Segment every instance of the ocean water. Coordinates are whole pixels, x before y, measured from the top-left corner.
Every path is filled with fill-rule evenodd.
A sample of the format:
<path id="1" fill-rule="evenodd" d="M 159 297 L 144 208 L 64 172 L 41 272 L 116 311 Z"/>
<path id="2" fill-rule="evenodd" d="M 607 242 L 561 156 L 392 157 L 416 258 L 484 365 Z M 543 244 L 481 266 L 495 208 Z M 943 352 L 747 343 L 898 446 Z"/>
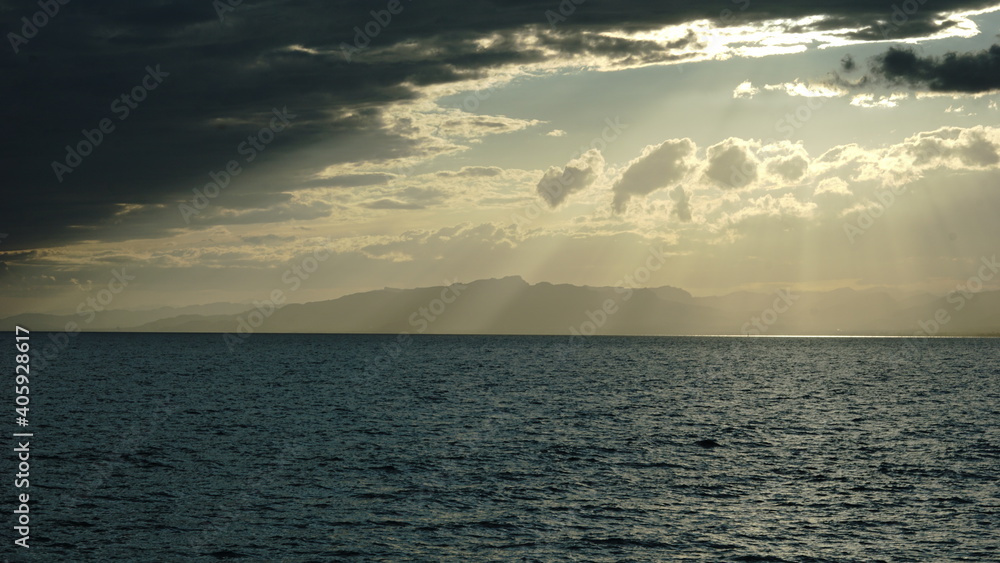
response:
<path id="1" fill-rule="evenodd" d="M 1000 561 L 1000 339 L 708 338 L 594 337 L 574 342 L 559 337 L 424 336 L 399 343 L 395 336 L 255 335 L 231 354 L 219 335 L 81 334 L 31 379 L 31 549 L 11 548 L 14 488 L 8 483 L 8 561 L 729 561 L 816 562 Z M 8 451 L 2 466 L 12 478 L 14 457 Z"/>

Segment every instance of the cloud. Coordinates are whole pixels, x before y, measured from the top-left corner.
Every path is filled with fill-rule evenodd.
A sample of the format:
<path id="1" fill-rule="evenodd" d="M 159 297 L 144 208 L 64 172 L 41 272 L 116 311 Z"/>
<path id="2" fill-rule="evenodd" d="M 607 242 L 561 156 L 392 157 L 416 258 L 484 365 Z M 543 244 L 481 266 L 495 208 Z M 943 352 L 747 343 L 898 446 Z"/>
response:
<path id="1" fill-rule="evenodd" d="M 953 147 L 953 153 L 965 166 L 982 167 L 990 167 L 996 165 L 1000 160 L 997 143 L 986 138 L 984 134 L 980 131 L 965 131 L 959 140 L 965 143 Z"/>
<path id="2" fill-rule="evenodd" d="M 32 251 L 10 252 L 0 252 L 0 259 L 6 262 L 15 262 L 32 260 L 36 258 L 41 254 L 37 251 L 33 250 Z"/>
<path id="3" fill-rule="evenodd" d="M 994 168 L 1000 161 L 1000 130 L 978 126 L 971 128 L 946 127 L 933 131 L 919 133 L 906 139 L 901 143 L 891 148 L 887 153 L 888 158 L 898 161 L 898 168 L 920 170 L 944 166 L 955 169 L 972 168 Z"/>
<path id="4" fill-rule="evenodd" d="M 304 182 L 292 188 L 304 188 L 308 189 L 315 188 L 344 187 L 354 187 L 386 184 L 397 176 L 385 173 L 368 173 L 366 174 L 347 174 L 316 179 Z"/>
<path id="5" fill-rule="evenodd" d="M 832 177 L 830 178 L 825 178 L 819 182 L 813 192 L 815 196 L 826 194 L 845 196 L 849 196 L 853 195 L 849 188 L 848 184 L 841 178 Z"/>
<path id="6" fill-rule="evenodd" d="M 752 85 L 751 81 L 747 80 L 738 85 L 733 91 L 732 95 L 734 99 L 745 98 L 751 98 L 757 94 L 760 90 Z"/>
<path id="7" fill-rule="evenodd" d="M 468 177 L 494 177 L 503 175 L 503 169 L 495 166 L 471 166 L 464 167 L 457 171 L 441 171 L 436 173 L 437 176 L 445 178 Z"/>
<path id="8" fill-rule="evenodd" d="M 855 95 L 850 101 L 850 105 L 865 108 L 892 108 L 898 106 L 898 101 L 908 98 L 908 94 L 904 93 L 894 93 L 887 96 L 882 95 L 876 99 L 875 94 L 869 93 Z"/>
<path id="9" fill-rule="evenodd" d="M 364 204 L 363 206 L 370 209 L 385 210 L 415 210 L 422 209 L 426 206 L 416 203 L 408 203 L 388 198 L 385 198 Z"/>
<path id="10" fill-rule="evenodd" d="M 881 79 L 893 84 L 906 84 L 919 89 L 925 89 L 935 92 L 970 93 L 982 93 L 1000 90 L 1000 45 L 994 44 L 988 49 L 976 52 L 964 53 L 950 52 L 940 57 L 932 56 L 921 57 L 912 48 L 890 47 L 888 51 L 874 58 L 871 69 L 868 76 L 874 79 Z"/>
<path id="11" fill-rule="evenodd" d="M 239 237 L 242 241 L 252 245 L 270 245 L 285 242 L 291 242 L 297 239 L 296 237 L 290 236 L 282 236 L 271 234 L 266 235 L 256 236 L 243 236 Z"/>
<path id="12" fill-rule="evenodd" d="M 448 194 L 441 189 L 410 186 L 403 189 L 394 191 L 389 198 L 380 198 L 376 200 L 360 203 L 363 208 L 382 210 L 417 210 L 440 204 L 447 198 Z"/>
<path id="13" fill-rule="evenodd" d="M 815 158 L 809 155 L 802 144 L 783 141 L 761 146 L 757 141 L 731 138 L 692 155 L 706 163 L 691 177 L 707 180 L 676 187 L 668 193 L 674 203 L 652 200 L 635 208 L 629 219 L 653 233 L 663 225 L 656 221 L 666 213 L 682 221 L 690 221 L 694 210 L 698 209 L 699 221 L 709 228 L 724 231 L 728 225 L 765 221 L 767 217 L 791 217 L 803 220 L 818 216 L 833 221 L 853 205 L 875 198 L 879 190 L 913 184 L 933 177 L 935 189 L 947 186 L 941 179 L 958 171 L 962 177 L 978 171 L 993 173 L 1000 171 L 1000 129 L 979 126 L 970 128 L 950 127 L 919 133 L 894 144 L 870 147 L 851 144 L 837 146 Z"/>
<path id="14" fill-rule="evenodd" d="M 478 10 L 456 0 L 434 0 L 406 10 L 348 62 L 341 47 L 371 20 L 371 6 L 351 0 L 241 3 L 220 22 L 211 5 L 188 2 L 108 2 L 73 7 L 73 23 L 31 41 L 5 60 L 0 98 L 10 101 L 8 127 L 0 143 L 4 164 L 5 201 L 0 208 L 0 225 L 13 236 L 4 244 L 21 249 L 55 246 L 82 240 L 161 236 L 190 227 L 164 215 L 163 221 L 117 233 L 106 227 L 123 205 L 175 205 L 239 155 L 236 147 L 267 125 L 272 109 L 286 107 L 297 116 L 266 148 L 229 187 L 230 192 L 280 192 L 327 187 L 349 188 L 392 183 L 391 177 L 363 177 L 377 165 L 411 164 L 462 151 L 485 137 L 541 125 L 535 120 L 435 108 L 438 99 L 496 83 L 502 86 L 530 73 L 582 68 L 608 70 L 691 61 L 774 54 L 862 39 L 884 39 L 877 25 L 887 8 L 859 0 L 822 4 L 756 0 L 735 25 L 721 17 L 719 5 L 692 3 L 652 3 L 645 0 L 589 0 L 564 22 L 551 27 L 538 3 L 513 1 Z M 932 87 L 981 88 L 995 76 L 993 49 L 984 55 L 943 58 L 933 68 Z M 975 0 L 939 0 L 911 15 L 894 37 L 926 36 L 946 30 L 959 30 L 957 13 L 981 7 Z M 65 159 L 65 146 L 82 142 L 81 130 L 93 131 L 104 118 L 112 119 L 116 129 L 61 183 L 51 171 L 52 161 Z M 141 84 L 147 65 L 159 65 L 169 75 L 122 121 L 108 109 L 111 102 Z M 352 164 L 361 176 L 295 183 L 288 178 L 318 178 L 327 168 Z M 5 21 L 17 22 L 34 3 L 5 3 L 0 8 Z M 763 33 L 782 34 L 788 45 L 761 45 Z M 968 79 L 943 70 L 971 68 Z M 94 72 L 90 62 L 100 59 L 104 72 Z M 923 69 L 913 77 L 931 79 Z"/>
<path id="15" fill-rule="evenodd" d="M 785 194 L 779 197 L 775 197 L 770 194 L 766 194 L 758 198 L 751 199 L 737 212 L 726 216 L 725 221 L 731 224 L 738 224 L 753 218 L 764 216 L 771 217 L 784 217 L 807 218 L 811 217 L 818 206 L 815 202 L 800 202 L 793 194 Z"/>
<path id="16" fill-rule="evenodd" d="M 684 190 L 682 186 L 678 186 L 671 191 L 671 195 L 675 202 L 673 209 L 671 211 L 671 215 L 683 222 L 690 222 L 692 218 L 691 211 L 690 200 L 689 196 Z"/>
<path id="17" fill-rule="evenodd" d="M 817 205 L 817 212 L 829 217 L 841 217 L 851 205 L 856 203 L 858 199 L 847 182 L 838 177 L 829 177 L 819 181 L 814 188 L 811 198 Z"/>
<path id="18" fill-rule="evenodd" d="M 536 186 L 536 192 L 553 208 L 557 207 L 571 194 L 582 190 L 590 186 L 604 170 L 604 158 L 597 149 L 590 149 L 578 158 L 571 161 L 564 167 L 550 167 L 545 173 Z"/>
<path id="19" fill-rule="evenodd" d="M 766 170 L 776 175 L 782 180 L 789 182 L 793 182 L 802 178 L 808 170 L 809 160 L 797 155 L 786 158 L 773 160 L 767 163 Z"/>
<path id="20" fill-rule="evenodd" d="M 612 207 L 617 212 L 624 211 L 626 203 L 634 196 L 646 195 L 658 189 L 667 187 L 680 181 L 693 167 L 692 159 L 696 150 L 696 145 L 692 140 L 686 138 L 667 140 L 658 145 L 649 145 L 644 148 L 640 156 L 630 162 L 612 187 L 614 195 Z"/>
<path id="21" fill-rule="evenodd" d="M 756 146 L 754 142 L 735 138 L 731 138 L 707 148 L 707 155 L 708 165 L 703 175 L 720 187 L 727 189 L 736 189 L 744 187 L 756 180 L 758 175 L 758 160 L 754 155 L 753 150 Z"/>
<path id="22" fill-rule="evenodd" d="M 386 129 L 392 133 L 409 140 L 414 144 L 412 152 L 425 158 L 447 153 L 459 152 L 467 148 L 467 143 L 479 142 L 483 137 L 515 132 L 544 123 L 540 120 L 512 118 L 500 115 L 481 115 L 454 108 L 442 108 L 429 101 L 423 101 L 419 103 L 397 106 L 385 116 Z"/>
<path id="23" fill-rule="evenodd" d="M 828 98 L 844 96 L 847 92 L 843 89 L 834 85 L 824 84 L 807 84 L 796 80 L 791 82 L 776 84 L 766 84 L 763 88 L 770 91 L 780 91 L 785 93 L 790 96 L 811 97 L 821 97 Z"/>
<path id="24" fill-rule="evenodd" d="M 770 181 L 780 186 L 801 180 L 806 176 L 809 170 L 810 158 L 804 147 L 800 144 L 782 141 L 762 147 L 760 153 L 763 158 L 763 168 L 770 177 Z"/>
<path id="25" fill-rule="evenodd" d="M 557 137 L 561 137 L 567 135 L 567 132 L 563 130 L 559 129 L 555 129 L 546 133 L 546 136 Z"/>
<path id="26" fill-rule="evenodd" d="M 490 134 L 496 134 L 513 132 L 542 123 L 538 120 L 527 120 L 511 118 L 504 116 L 489 116 L 469 114 L 462 112 L 452 112 L 444 119 L 434 122 L 438 133 L 446 137 L 477 138 Z"/>
<path id="27" fill-rule="evenodd" d="M 333 207 L 329 202 L 317 201 L 294 201 L 264 208 L 253 208 L 249 210 L 238 210 L 230 208 L 225 208 L 214 214 L 207 216 L 203 220 L 193 219 L 192 222 L 210 225 L 243 225 L 252 224 L 275 223 L 295 220 L 304 221 L 328 217 L 332 214 Z"/>
<path id="28" fill-rule="evenodd" d="M 789 96 L 830 98 L 843 96 L 847 94 L 847 90 L 838 84 L 828 83 L 806 84 L 796 79 L 790 82 L 764 85 L 760 88 L 756 87 L 748 80 L 738 85 L 733 92 L 733 99 L 744 98 L 748 99 L 754 97 L 763 90 L 771 92 L 781 92 Z"/>

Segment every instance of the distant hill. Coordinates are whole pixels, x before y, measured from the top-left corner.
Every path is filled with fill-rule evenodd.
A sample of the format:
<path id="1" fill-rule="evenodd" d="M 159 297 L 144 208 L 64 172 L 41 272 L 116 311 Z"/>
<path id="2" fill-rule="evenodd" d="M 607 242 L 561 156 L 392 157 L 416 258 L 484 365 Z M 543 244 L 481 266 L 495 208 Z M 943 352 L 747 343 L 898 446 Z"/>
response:
<path id="1" fill-rule="evenodd" d="M 229 303 L 213 303 L 181 307 L 164 307 L 142 310 L 106 310 L 95 313 L 88 305 L 80 314 L 68 315 L 59 315 L 27 313 L 0 319 L 0 330 L 11 330 L 18 325 L 27 327 L 31 330 L 48 331 L 59 331 L 66 330 L 66 324 L 72 322 L 87 331 L 132 331 L 140 326 L 160 320 L 192 315 L 196 316 L 213 315 L 231 316 L 240 314 L 252 308 L 252 305 Z"/>
<path id="2" fill-rule="evenodd" d="M 354 294 L 332 300 L 257 310 L 248 305 L 224 304 L 144 311 L 106 311 L 96 314 L 91 323 L 83 323 L 83 317 L 27 314 L 0 320 L 0 329 L 9 330 L 17 323 L 34 330 L 62 330 L 69 320 L 90 331 L 193 332 L 366 333 L 604 335 L 722 335 L 745 334 L 782 335 L 913 335 L 922 329 L 929 335 L 1000 335 L 1000 292 L 985 292 L 963 296 L 910 295 L 899 299 L 882 290 L 856 291 L 844 288 L 825 292 L 784 293 L 740 292 L 721 296 L 695 297 L 681 289 L 670 287 L 632 289 L 543 283 L 531 285 L 519 277 L 481 280 L 456 286 L 407 289 L 386 289 Z"/>

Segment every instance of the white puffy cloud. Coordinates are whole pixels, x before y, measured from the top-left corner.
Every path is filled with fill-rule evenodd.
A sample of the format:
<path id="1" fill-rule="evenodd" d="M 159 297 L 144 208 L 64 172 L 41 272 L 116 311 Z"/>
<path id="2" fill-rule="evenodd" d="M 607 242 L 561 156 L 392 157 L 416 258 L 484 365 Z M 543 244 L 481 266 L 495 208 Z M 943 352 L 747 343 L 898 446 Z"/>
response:
<path id="1" fill-rule="evenodd" d="M 760 154 L 763 159 L 763 168 L 767 174 L 769 182 L 781 188 L 791 182 L 797 182 L 805 178 L 809 171 L 810 159 L 808 153 L 801 144 L 784 141 L 761 147 Z"/>
<path id="2" fill-rule="evenodd" d="M 952 147 L 952 153 L 963 165 L 978 167 L 990 167 L 996 165 L 1000 160 L 995 133 L 992 139 L 987 138 L 981 127 L 976 130 L 965 130 L 959 138 L 959 143 Z"/>
<path id="3" fill-rule="evenodd" d="M 817 196 L 826 194 L 844 196 L 849 196 L 853 195 L 846 181 L 839 178 L 834 177 L 821 180 L 814 189 L 814 196 Z"/>
<path id="4" fill-rule="evenodd" d="M 866 178 L 878 178 L 888 185 L 897 185 L 918 180 L 929 170 L 943 168 L 955 170 L 992 168 L 1000 164 L 1000 130 L 981 126 L 970 128 L 946 127 L 927 132 L 922 132 L 907 138 L 902 142 L 878 151 L 872 151 L 875 157 L 864 170 Z"/>
<path id="5" fill-rule="evenodd" d="M 746 186 L 757 180 L 759 163 L 754 153 L 754 149 L 759 148 L 759 144 L 754 142 L 731 137 L 715 145 L 708 147 L 706 154 L 708 162 L 704 175 L 718 186 L 727 189 L 738 189 Z"/>
<path id="6" fill-rule="evenodd" d="M 851 100 L 850 105 L 865 108 L 890 108 L 897 107 L 899 101 L 908 98 L 908 94 L 904 93 L 894 93 L 887 96 L 882 95 L 876 99 L 875 94 L 869 93 L 862 93 L 854 96 Z"/>
<path id="7" fill-rule="evenodd" d="M 813 97 L 822 97 L 826 98 L 839 97 L 846 95 L 847 91 L 835 85 L 815 84 L 806 84 L 796 80 L 795 81 L 778 84 L 770 84 L 764 85 L 764 90 L 783 92 L 790 96 Z"/>
<path id="8" fill-rule="evenodd" d="M 780 197 L 774 197 L 769 193 L 760 197 L 747 200 L 741 209 L 725 217 L 725 222 L 732 224 L 740 223 L 750 218 L 761 216 L 770 216 L 777 217 L 788 216 L 800 218 L 810 218 L 818 206 L 815 202 L 807 202 L 799 201 L 793 194 L 785 194 Z"/>
<path id="9" fill-rule="evenodd" d="M 537 193 L 553 208 L 558 206 L 571 194 L 582 190 L 588 187 L 600 176 L 604 168 L 604 159 L 600 152 L 594 148 L 584 153 L 580 157 L 570 161 L 565 167 L 550 167 L 545 173 L 536 186 Z"/>
<path id="10" fill-rule="evenodd" d="M 701 150 L 687 140 L 672 140 L 662 145 L 646 147 L 641 156 L 630 163 L 614 185 L 615 197 L 614 211 L 621 211 L 632 196 L 647 195 L 658 189 L 675 185 L 667 198 L 655 198 L 634 207 L 636 221 L 651 221 L 648 225 L 663 225 L 662 219 L 668 216 L 688 222 L 696 209 L 700 221 L 712 229 L 751 217 L 783 216 L 801 218 L 841 216 L 849 207 L 874 197 L 883 190 L 917 182 L 936 172 L 991 170 L 1000 170 L 1000 128 L 978 126 L 970 128 L 951 127 L 917 134 L 895 144 L 867 147 L 851 144 L 837 146 L 816 157 L 810 156 L 802 144 L 783 141 L 762 145 L 757 141 L 731 138 Z M 655 168 L 670 163 L 669 172 Z"/>
<path id="11" fill-rule="evenodd" d="M 817 211 L 825 215 L 834 217 L 843 215 L 850 206 L 859 200 L 847 182 L 837 176 L 821 179 L 814 187 L 811 200 L 817 204 Z"/>
<path id="12" fill-rule="evenodd" d="M 977 168 L 992 167 L 1000 162 L 998 151 L 1000 144 L 1000 130 L 978 126 L 966 129 L 951 127 L 918 134 L 907 139 L 898 147 L 912 157 L 912 165 L 922 167 L 944 164 L 953 168 L 975 167 Z"/>
<path id="13" fill-rule="evenodd" d="M 842 221 L 844 216 L 862 208 L 890 188 L 896 188 L 955 171 L 979 171 L 1000 170 L 1000 128 L 978 126 L 970 128 L 951 127 L 917 134 L 894 144 L 867 147 L 851 144 L 837 146 L 816 157 L 810 156 L 802 144 L 783 141 L 762 145 L 757 141 L 731 138 L 701 150 L 691 144 L 691 153 L 685 155 L 684 162 L 702 162 L 682 174 L 674 175 L 675 184 L 666 197 L 652 198 L 634 206 L 627 222 L 619 226 L 652 233 L 673 232 L 678 226 L 663 222 L 666 217 L 693 223 L 697 214 L 697 225 L 725 241 L 733 237 L 752 236 L 755 230 L 776 220 L 786 226 L 817 221 L 826 223 Z M 616 211 L 633 195 L 645 195 L 667 185 L 666 175 L 651 173 L 649 165 L 655 161 L 656 147 L 646 147 L 644 154 L 630 164 L 615 186 Z M 638 177 L 647 181 L 626 183 L 626 174 L 632 180 Z M 947 185 L 936 180 L 928 185 L 943 188 Z M 685 230 L 685 238 L 693 234 Z"/>
<path id="14" fill-rule="evenodd" d="M 667 140 L 658 145 L 645 146 L 640 156 L 629 163 L 612 188 L 614 193 L 613 210 L 621 212 L 630 198 L 637 195 L 646 195 L 654 191 L 678 183 L 694 167 L 693 160 L 696 149 L 695 143 L 688 138 Z"/>
<path id="15" fill-rule="evenodd" d="M 752 85 L 751 81 L 747 80 L 740 84 L 733 90 L 733 99 L 746 98 L 751 98 L 757 94 L 760 90 Z"/>
<path id="16" fill-rule="evenodd" d="M 733 99 L 746 98 L 752 98 L 762 91 L 775 92 L 780 92 L 789 96 L 830 98 L 846 96 L 848 91 L 837 85 L 827 84 L 807 84 L 797 80 L 790 82 L 774 84 L 766 84 L 759 88 L 754 86 L 751 81 L 747 80 L 737 86 L 733 92 Z"/>

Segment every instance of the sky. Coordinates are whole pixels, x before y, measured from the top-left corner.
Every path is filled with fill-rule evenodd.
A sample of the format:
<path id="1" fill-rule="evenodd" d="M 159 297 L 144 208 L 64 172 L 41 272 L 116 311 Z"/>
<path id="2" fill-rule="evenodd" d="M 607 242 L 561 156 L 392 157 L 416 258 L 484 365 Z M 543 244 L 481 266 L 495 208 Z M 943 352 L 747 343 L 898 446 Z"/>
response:
<path id="1" fill-rule="evenodd" d="M 29 312 L 68 313 L 98 288 L 115 287 L 113 309 L 256 301 L 281 288 L 290 302 L 310 302 L 383 287 L 421 287 L 516 275 L 530 282 L 616 285 L 656 251 L 666 264 L 640 285 L 681 287 L 699 296 L 746 290 L 868 288 L 945 294 L 977 274 L 980 264 L 1000 251 L 1000 128 L 1000 3 L 952 0 L 876 3 L 848 0 L 791 3 L 768 0 L 662 2 L 636 1 L 197 1 L 76 3 L 0 1 L 7 44 L 0 50 L 0 86 L 7 129 L 0 142 L 3 178 L 0 208 L 0 308 L 3 316 Z M 999 278 L 981 281 L 986 289 L 1000 288 Z"/>

